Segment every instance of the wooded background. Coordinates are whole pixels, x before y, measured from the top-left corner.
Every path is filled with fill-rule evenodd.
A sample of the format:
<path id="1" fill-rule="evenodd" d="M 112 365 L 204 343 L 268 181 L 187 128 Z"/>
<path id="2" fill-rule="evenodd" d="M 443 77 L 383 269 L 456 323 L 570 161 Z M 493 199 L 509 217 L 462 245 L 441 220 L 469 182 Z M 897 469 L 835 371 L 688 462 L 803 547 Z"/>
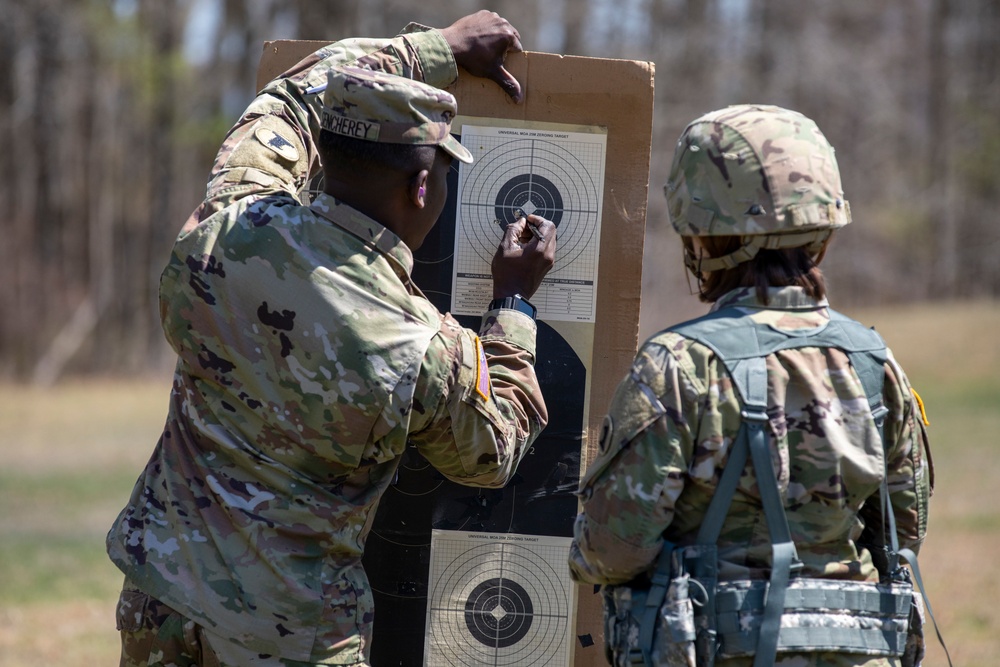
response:
<path id="1" fill-rule="evenodd" d="M 484 6 L 502 14 L 518 28 L 527 50 L 654 61 L 657 71 L 652 173 L 633 175 L 650 183 L 641 336 L 697 308 L 684 283 L 679 246 L 667 222 L 662 193 L 676 139 L 686 123 L 704 112 L 734 103 L 761 102 L 793 108 L 815 119 L 837 151 L 855 222 L 840 234 L 824 265 L 836 306 L 868 306 L 927 299 L 998 298 L 1000 288 L 1000 1 L 978 0 L 497 0 L 489 4 L 454 0 L 0 0 L 0 211 L 0 378 L 50 383 L 66 373 L 138 373 L 172 363 L 157 323 L 156 286 L 174 235 L 201 198 L 210 165 L 225 132 L 251 99 L 262 42 L 273 39 L 337 39 L 350 36 L 391 36 L 411 20 L 440 27 Z"/>

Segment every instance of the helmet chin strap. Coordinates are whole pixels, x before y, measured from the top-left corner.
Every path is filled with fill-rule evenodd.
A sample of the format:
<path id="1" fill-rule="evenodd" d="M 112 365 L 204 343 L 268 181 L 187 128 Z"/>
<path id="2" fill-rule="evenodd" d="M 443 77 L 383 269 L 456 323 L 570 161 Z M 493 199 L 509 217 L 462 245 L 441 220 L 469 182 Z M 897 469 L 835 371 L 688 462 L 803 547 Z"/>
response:
<path id="1" fill-rule="evenodd" d="M 682 243 L 682 251 L 684 264 L 687 269 L 684 273 L 690 295 L 704 295 L 704 279 L 701 273 L 697 272 L 693 267 L 700 258 L 696 258 L 692 250 L 690 250 L 687 243 Z M 692 275 L 697 283 L 697 290 L 692 289 L 691 280 Z M 703 253 L 703 249 L 700 249 L 699 254 Z"/>

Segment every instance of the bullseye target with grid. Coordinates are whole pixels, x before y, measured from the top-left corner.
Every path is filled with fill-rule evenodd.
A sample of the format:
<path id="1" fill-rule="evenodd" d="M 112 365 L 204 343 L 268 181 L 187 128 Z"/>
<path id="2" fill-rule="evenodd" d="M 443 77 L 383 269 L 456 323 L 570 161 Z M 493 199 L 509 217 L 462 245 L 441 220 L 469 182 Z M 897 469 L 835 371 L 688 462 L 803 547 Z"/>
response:
<path id="1" fill-rule="evenodd" d="M 481 313 L 489 298 L 491 261 L 508 226 L 520 218 L 536 214 L 553 222 L 557 229 L 556 262 L 532 300 L 543 319 L 594 321 L 606 144 L 606 134 L 594 127 L 588 131 L 548 131 L 540 129 L 486 127 L 463 125 L 461 140 L 474 156 L 474 163 L 460 165 L 456 214 L 455 257 L 452 312 L 463 314 Z"/>
<path id="2" fill-rule="evenodd" d="M 493 666 L 554 667 L 568 665 L 572 635 L 571 592 L 566 566 L 570 538 L 472 533 L 434 530 L 432 534 L 430 586 L 425 664 L 474 667 Z"/>
<path id="3" fill-rule="evenodd" d="M 490 262 L 506 227 L 522 215 L 537 214 L 552 221 L 558 228 L 559 261 L 549 276 L 582 276 L 576 263 L 596 260 L 595 234 L 597 230 L 599 193 L 591 165 L 601 158 L 598 145 L 583 143 L 556 143 L 550 140 L 486 138 L 476 136 L 472 149 L 478 160 L 464 169 L 460 194 L 461 228 L 481 261 Z"/>

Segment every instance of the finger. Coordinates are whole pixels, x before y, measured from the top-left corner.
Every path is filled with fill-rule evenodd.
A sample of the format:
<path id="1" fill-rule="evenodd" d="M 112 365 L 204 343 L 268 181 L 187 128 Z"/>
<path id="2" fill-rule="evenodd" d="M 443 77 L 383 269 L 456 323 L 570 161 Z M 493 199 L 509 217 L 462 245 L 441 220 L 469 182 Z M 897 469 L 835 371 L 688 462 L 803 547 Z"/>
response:
<path id="1" fill-rule="evenodd" d="M 497 83 L 512 99 L 516 103 L 520 103 L 523 99 L 521 86 L 517 79 L 512 75 L 500 64 L 495 70 L 490 73 L 489 78 Z"/>
<path id="2" fill-rule="evenodd" d="M 538 216 L 529 216 L 525 218 L 526 222 L 523 233 L 521 237 L 522 246 L 533 242 L 536 246 L 541 244 L 546 241 L 545 237 L 542 231 L 540 231 L 537 225 L 538 220 L 533 220 Z"/>
<path id="3" fill-rule="evenodd" d="M 538 215 L 533 214 L 528 217 L 528 223 L 532 225 L 537 231 L 539 235 L 547 241 L 556 239 L 557 229 L 554 223 L 547 219 Z"/>
<path id="4" fill-rule="evenodd" d="M 555 225 L 552 221 L 534 213 L 527 216 L 528 220 L 537 227 L 541 229 L 551 230 L 555 230 Z"/>
<path id="5" fill-rule="evenodd" d="M 510 249 L 515 249 L 520 247 L 520 237 L 527 231 L 526 228 L 527 221 L 523 218 L 518 218 L 516 221 L 509 224 L 506 229 L 502 241 L 503 246 Z"/>
<path id="6" fill-rule="evenodd" d="M 543 238 L 536 228 L 528 221 L 524 226 L 521 234 L 518 239 L 522 247 L 530 243 L 537 243 L 542 242 Z"/>
<path id="7" fill-rule="evenodd" d="M 508 47 L 508 51 L 515 52 L 522 52 L 523 50 L 522 44 L 520 38 L 519 32 L 511 25 L 511 31 L 512 31 L 510 43 Z"/>

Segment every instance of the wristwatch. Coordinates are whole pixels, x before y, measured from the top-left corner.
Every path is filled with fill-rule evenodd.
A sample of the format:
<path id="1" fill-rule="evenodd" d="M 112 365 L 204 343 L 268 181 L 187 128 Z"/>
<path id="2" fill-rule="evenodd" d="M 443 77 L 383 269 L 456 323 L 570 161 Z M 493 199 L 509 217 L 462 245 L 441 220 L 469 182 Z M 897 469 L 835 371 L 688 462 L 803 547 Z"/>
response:
<path id="1" fill-rule="evenodd" d="M 513 296 L 495 299 L 490 302 L 487 310 L 502 309 L 513 309 L 525 314 L 535 320 L 537 316 L 537 308 L 525 298 L 518 293 Z"/>

